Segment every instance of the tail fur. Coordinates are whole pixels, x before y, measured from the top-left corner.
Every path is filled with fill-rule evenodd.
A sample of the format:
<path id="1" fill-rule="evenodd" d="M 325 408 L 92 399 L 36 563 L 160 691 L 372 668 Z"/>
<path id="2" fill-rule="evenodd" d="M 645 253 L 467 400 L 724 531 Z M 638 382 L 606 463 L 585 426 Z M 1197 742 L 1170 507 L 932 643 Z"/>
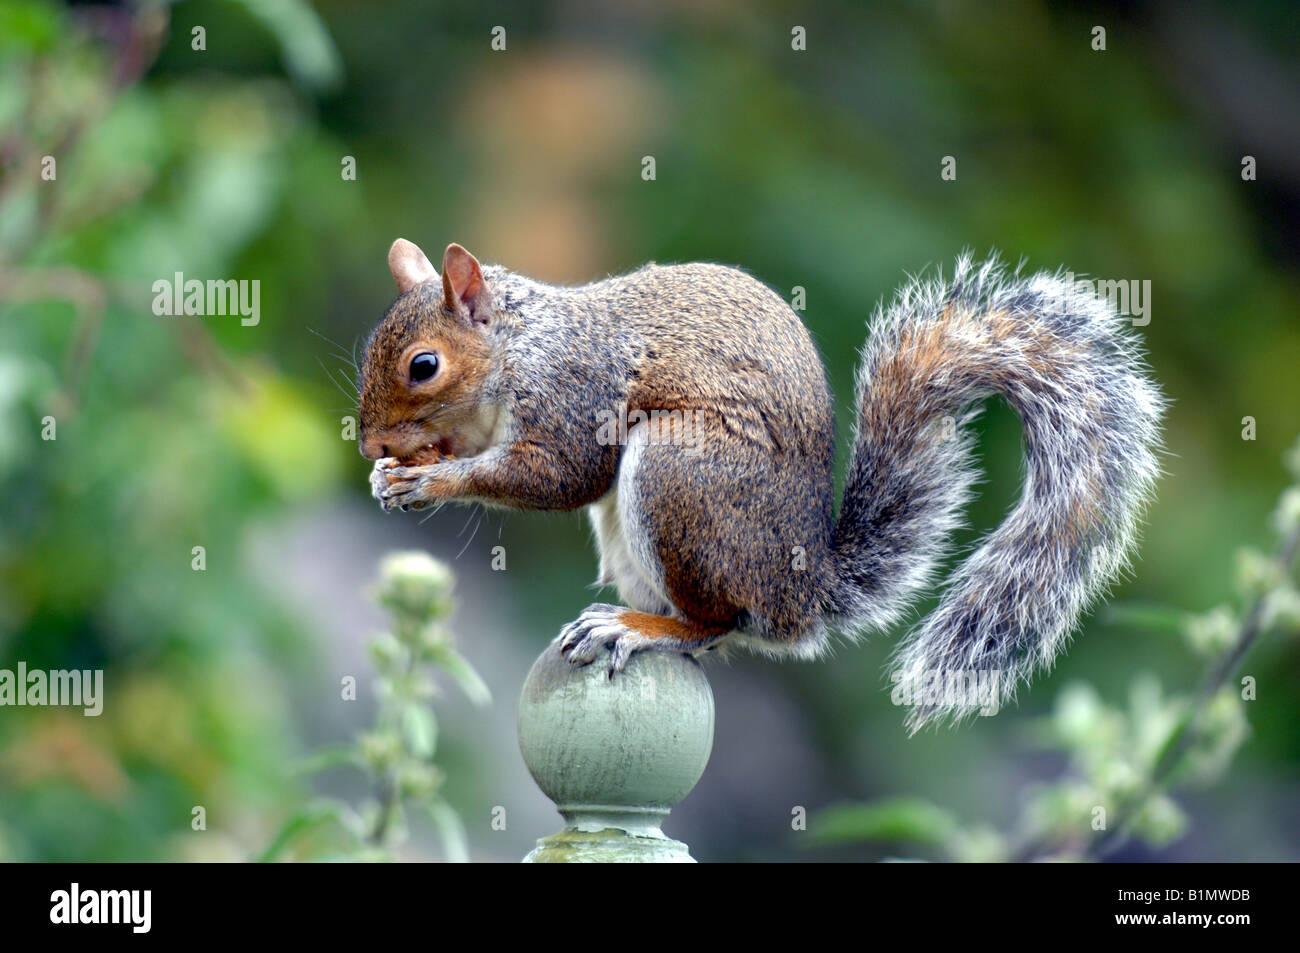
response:
<path id="1" fill-rule="evenodd" d="M 838 586 L 832 613 L 844 628 L 882 628 L 897 620 L 915 597 L 930 584 L 975 481 L 969 424 L 984 397 L 1000 394 L 1023 420 L 1027 475 L 1020 500 L 1008 516 L 954 572 L 936 609 L 909 634 L 896 653 L 893 679 L 912 704 L 907 723 L 914 730 L 935 719 L 957 719 L 975 711 L 967 696 L 934 690 L 954 679 L 995 677 L 999 704 L 1013 699 L 1019 682 L 1052 664 L 1083 611 L 1126 566 L 1142 511 L 1158 475 L 1159 422 L 1166 404 L 1151 379 L 1127 321 L 1105 300 L 1057 275 L 1008 273 L 995 259 L 976 266 L 968 255 L 959 260 L 952 280 L 913 281 L 874 316 L 858 377 L 855 445 L 834 543 Z"/>

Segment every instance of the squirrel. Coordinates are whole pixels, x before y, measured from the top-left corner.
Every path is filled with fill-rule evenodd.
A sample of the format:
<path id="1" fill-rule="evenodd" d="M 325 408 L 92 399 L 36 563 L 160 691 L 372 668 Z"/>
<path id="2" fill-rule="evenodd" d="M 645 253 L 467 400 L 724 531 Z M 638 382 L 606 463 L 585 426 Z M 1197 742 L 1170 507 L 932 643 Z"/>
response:
<path id="1" fill-rule="evenodd" d="M 932 583 L 975 480 L 971 424 L 983 398 L 999 394 L 1023 420 L 1026 477 L 1019 503 L 953 572 L 936 608 L 905 637 L 894 656 L 894 680 L 913 703 L 907 719 L 912 731 L 936 719 L 957 720 L 977 710 L 970 698 L 925 693 L 937 673 L 993 672 L 1000 703 L 1013 700 L 1019 684 L 1052 664 L 1085 610 L 1128 564 L 1142 511 L 1154 488 L 1164 403 L 1126 321 L 1108 302 L 1056 272 L 1023 276 L 998 262 L 961 256 L 951 278 L 914 279 L 872 315 L 857 377 L 855 436 L 840 512 L 834 514 L 834 404 L 819 351 L 799 316 L 780 295 L 741 269 L 714 264 L 651 265 L 576 288 L 551 286 L 479 261 L 458 243 L 447 246 L 440 275 L 417 245 L 399 238 L 387 259 L 400 294 L 365 344 L 360 383 L 359 450 L 374 463 L 370 486 L 384 509 L 417 510 L 451 500 L 539 510 L 588 509 L 599 551 L 599 584 L 614 584 L 626 605 L 593 604 L 557 636 L 562 653 L 573 665 L 592 663 L 606 648 L 611 679 L 638 650 L 700 653 L 725 641 L 775 656 L 816 657 L 828 650 L 830 629 L 852 638 L 892 626 Z"/>

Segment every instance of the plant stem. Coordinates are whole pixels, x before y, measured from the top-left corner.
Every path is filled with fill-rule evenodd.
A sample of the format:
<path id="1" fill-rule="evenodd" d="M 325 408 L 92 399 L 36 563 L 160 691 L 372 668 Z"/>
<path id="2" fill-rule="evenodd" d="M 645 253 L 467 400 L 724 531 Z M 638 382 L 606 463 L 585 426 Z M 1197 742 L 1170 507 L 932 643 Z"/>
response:
<path id="1" fill-rule="evenodd" d="M 389 769 L 378 782 L 380 808 L 373 828 L 368 841 L 378 847 L 383 847 L 387 836 L 387 832 L 396 804 L 397 782 L 393 772 Z"/>
<path id="2" fill-rule="evenodd" d="M 369 839 L 372 844 L 380 847 L 384 846 L 390 824 L 399 799 L 398 787 L 400 780 L 396 770 L 390 767 L 385 771 L 378 784 L 380 809 Z M 404 677 L 408 686 L 416 668 L 416 651 L 404 643 L 407 655 Z M 406 741 L 400 725 L 397 725 L 400 751 L 398 762 L 405 760 L 408 754 Z M 382 721 L 393 722 L 391 708 Z"/>
<path id="3" fill-rule="evenodd" d="M 1264 592 L 1256 597 L 1233 645 L 1221 655 L 1206 675 L 1190 717 L 1180 730 L 1177 737 L 1157 763 L 1145 785 L 1130 801 L 1127 812 L 1121 815 L 1121 822 L 1083 850 L 1082 859 L 1103 859 L 1119 848 L 1126 840 L 1130 828 L 1149 799 L 1163 792 L 1175 771 L 1198 738 L 1203 714 L 1214 696 L 1233 674 L 1263 633 L 1262 620 L 1268 593 Z M 1274 558 L 1281 567 L 1284 575 L 1288 575 L 1300 546 L 1300 525 L 1284 540 Z"/>
<path id="4" fill-rule="evenodd" d="M 1121 807 L 1119 823 L 1086 846 L 1079 854 L 1080 860 L 1102 860 L 1126 842 L 1129 831 L 1148 801 L 1165 790 L 1175 771 L 1198 738 L 1202 714 L 1214 696 L 1236 670 L 1263 633 L 1262 618 L 1268 593 L 1261 593 L 1254 601 L 1232 646 L 1219 656 L 1204 678 L 1190 717 L 1180 729 L 1172 744 L 1167 747 L 1145 784 Z M 1060 841 L 1039 837 L 1021 846 L 1009 858 L 1014 862 L 1034 861 L 1062 845 Z M 1300 547 L 1300 525 L 1283 540 L 1274 558 L 1285 574 L 1289 574 Z"/>

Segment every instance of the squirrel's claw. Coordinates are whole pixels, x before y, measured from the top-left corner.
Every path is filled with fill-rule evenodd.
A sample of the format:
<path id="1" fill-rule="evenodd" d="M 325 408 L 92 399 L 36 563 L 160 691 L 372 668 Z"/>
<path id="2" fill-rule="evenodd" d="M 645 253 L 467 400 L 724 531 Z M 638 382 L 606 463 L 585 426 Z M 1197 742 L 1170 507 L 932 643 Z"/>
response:
<path id="1" fill-rule="evenodd" d="M 599 603 L 588 607 L 576 620 L 563 628 L 557 638 L 561 653 L 573 666 L 585 665 L 594 661 L 602 648 L 609 648 L 609 677 L 623 670 L 632 654 L 655 641 L 621 624 L 619 615 L 627 611 L 624 607 Z"/>
<path id="2" fill-rule="evenodd" d="M 598 603 L 589 607 L 574 621 L 564 627 L 558 637 L 561 652 L 571 664 L 578 665 L 592 663 L 602 647 L 610 646 L 628 630 L 618 621 L 617 614 L 622 610 L 618 606 Z"/>

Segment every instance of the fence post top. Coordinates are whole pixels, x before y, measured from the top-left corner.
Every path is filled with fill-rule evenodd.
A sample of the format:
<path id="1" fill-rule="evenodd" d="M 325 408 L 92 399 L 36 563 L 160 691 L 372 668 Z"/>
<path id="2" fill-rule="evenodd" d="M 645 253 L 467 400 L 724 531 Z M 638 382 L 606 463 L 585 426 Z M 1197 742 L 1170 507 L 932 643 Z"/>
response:
<path id="1" fill-rule="evenodd" d="M 519 706 L 519 739 L 521 752 L 532 776 L 567 821 L 563 831 L 540 841 L 527 862 L 604 861 L 691 862 L 686 846 L 665 836 L 659 827 L 673 806 L 688 794 L 702 775 L 711 752 L 714 726 L 714 703 L 709 683 L 698 661 L 678 653 L 644 651 L 633 656 L 624 671 L 609 677 L 606 657 L 576 668 L 560 655 L 558 643 L 552 641 L 535 662 L 524 683 Z"/>

